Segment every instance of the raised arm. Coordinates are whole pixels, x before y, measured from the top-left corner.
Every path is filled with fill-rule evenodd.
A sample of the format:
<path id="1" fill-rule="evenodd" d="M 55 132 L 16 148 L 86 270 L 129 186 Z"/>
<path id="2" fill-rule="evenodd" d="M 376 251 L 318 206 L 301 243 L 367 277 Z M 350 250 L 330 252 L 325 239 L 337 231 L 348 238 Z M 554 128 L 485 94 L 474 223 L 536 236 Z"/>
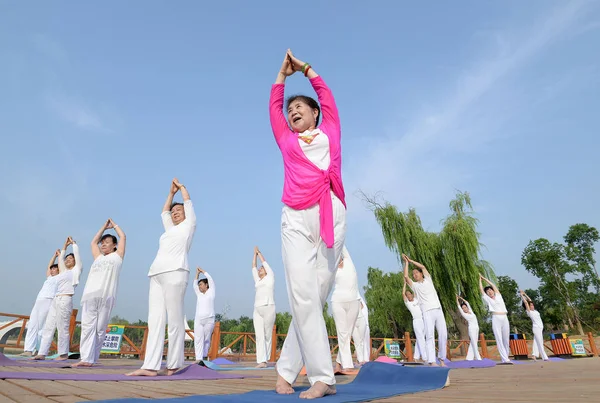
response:
<path id="1" fill-rule="evenodd" d="M 501 294 L 499 290 L 498 289 L 495 284 L 494 284 L 488 279 L 482 276 L 481 275 L 481 279 L 488 283 L 492 288 L 495 294 Z"/>
<path id="2" fill-rule="evenodd" d="M 60 249 L 57 249 L 53 255 L 47 267 L 46 277 L 50 277 L 51 275 L 51 266 L 55 264 L 56 259 L 60 256 Z"/>
<path id="3" fill-rule="evenodd" d="M 483 277 L 480 273 L 479 278 L 479 288 L 482 295 L 485 296 L 486 294 L 482 283 Z"/>
<path id="4" fill-rule="evenodd" d="M 64 245 L 61 251 L 60 252 L 58 260 L 59 273 L 64 273 L 67 269 L 67 268 L 64 261 L 65 260 L 66 252 L 67 248 L 71 242 L 71 238 L 69 235 L 66 240 Z"/>
<path id="5" fill-rule="evenodd" d="M 468 320 L 467 314 L 462 309 L 460 301 L 462 300 L 463 301 L 466 303 L 466 301 L 459 296 L 457 294 L 457 301 L 458 311 L 461 316 L 466 320 Z M 469 306 L 467 302 L 467 307 L 469 307 Z"/>
<path id="6" fill-rule="evenodd" d="M 523 304 L 525 307 L 526 311 L 530 311 L 529 302 L 528 298 L 524 292 L 525 291 L 519 290 Z"/>
<path id="7" fill-rule="evenodd" d="M 428 277 L 431 278 L 431 276 L 430 274 L 424 265 L 420 263 L 413 260 L 409 259 L 410 263 L 414 264 L 416 266 L 420 269 L 422 270 L 424 277 Z"/>
<path id="8" fill-rule="evenodd" d="M 204 272 L 200 267 L 197 267 L 196 271 L 196 275 L 194 281 L 194 285 L 193 287 L 196 295 L 199 296 L 201 293 L 198 287 L 199 275 Z"/>
<path id="9" fill-rule="evenodd" d="M 285 82 L 286 78 L 295 73 L 291 61 L 287 53 L 286 53 L 281 67 L 274 84 L 271 89 L 269 104 L 269 111 L 271 127 L 277 143 L 279 144 L 285 133 L 290 131 L 287 121 L 283 113 L 284 98 Z"/>
<path id="10" fill-rule="evenodd" d="M 412 288 L 413 284 L 413 283 L 409 275 L 409 260 L 407 256 L 403 254 L 402 253 L 402 258 L 404 262 L 403 275 L 404 275 L 405 283 L 405 284 L 408 283 Z"/>
<path id="11" fill-rule="evenodd" d="M 407 282 L 405 278 L 405 282 L 404 280 L 403 285 L 402 294 L 404 302 L 407 303 L 408 301 L 406 295 L 406 288 Z"/>
<path id="12" fill-rule="evenodd" d="M 208 281 L 209 288 L 207 291 L 207 293 L 211 293 L 213 297 L 215 296 L 216 292 L 215 285 L 214 281 L 208 272 L 204 271 L 204 275 L 205 275 Z"/>
<path id="13" fill-rule="evenodd" d="M 254 253 L 252 261 L 252 273 L 255 284 L 260 280 L 258 273 L 257 266 L 257 259 L 258 247 L 255 247 L 254 249 Z"/>
<path id="14" fill-rule="evenodd" d="M 82 261 L 81 261 L 79 248 L 75 241 L 71 239 L 71 243 L 73 251 L 73 253 L 75 261 L 75 265 L 71 270 L 73 274 L 73 279 L 72 284 L 76 287 L 79 283 L 80 277 L 82 269 Z"/>
<path id="15" fill-rule="evenodd" d="M 99 245 L 100 240 L 110 223 L 110 219 L 105 222 L 97 233 L 96 233 L 91 242 L 91 248 L 92 254 L 94 259 L 95 259 L 102 254 L 101 253 Z"/>
<path id="16" fill-rule="evenodd" d="M 117 251 L 116 251 L 119 256 L 123 259 L 125 254 L 126 246 L 126 236 L 125 234 L 119 225 L 115 224 L 113 220 L 109 218 L 110 224 L 110 226 L 114 229 L 117 234 L 119 238 L 118 240 Z"/>

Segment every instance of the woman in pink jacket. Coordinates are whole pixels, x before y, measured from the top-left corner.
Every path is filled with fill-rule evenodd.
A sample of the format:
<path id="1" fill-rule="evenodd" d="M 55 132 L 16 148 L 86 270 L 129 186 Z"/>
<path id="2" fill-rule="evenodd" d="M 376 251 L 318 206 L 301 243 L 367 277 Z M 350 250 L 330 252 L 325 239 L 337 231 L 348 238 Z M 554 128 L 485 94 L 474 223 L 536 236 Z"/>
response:
<path id="1" fill-rule="evenodd" d="M 290 394 L 294 392 L 292 386 L 304 364 L 311 385 L 310 389 L 300 394 L 300 398 L 316 398 L 335 393 L 335 382 L 326 327 L 322 313 L 324 304 L 332 288 L 345 240 L 346 227 L 345 198 L 341 175 L 341 133 L 339 115 L 332 93 L 323 80 L 310 65 L 299 60 L 288 49 L 270 96 L 270 120 L 276 142 L 282 154 L 284 165 L 284 177 L 282 223 L 282 252 L 291 311 L 293 318 L 277 365 L 278 377 L 276 388 L 277 393 Z M 318 97 L 319 103 L 307 96 L 294 96 L 287 99 L 284 112 L 284 85 L 286 78 L 299 71 L 308 78 Z"/>

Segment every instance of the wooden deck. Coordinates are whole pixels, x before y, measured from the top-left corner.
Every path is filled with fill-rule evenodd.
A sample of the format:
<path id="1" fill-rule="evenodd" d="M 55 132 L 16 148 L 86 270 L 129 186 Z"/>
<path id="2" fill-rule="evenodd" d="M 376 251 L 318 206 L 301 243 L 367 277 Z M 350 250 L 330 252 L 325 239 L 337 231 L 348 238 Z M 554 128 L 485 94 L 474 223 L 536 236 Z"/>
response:
<path id="1" fill-rule="evenodd" d="M 441 390 L 410 395 L 399 396 L 377 402 L 411 402 L 415 401 L 446 402 L 588 402 L 597 401 L 600 391 L 600 358 L 583 358 L 547 363 L 538 362 L 527 365 L 499 366 L 492 368 L 450 370 L 451 385 Z M 275 371 L 239 371 L 240 374 L 257 375 L 261 378 L 233 380 L 201 381 L 113 382 L 59 381 L 0 380 L 0 402 L 77 402 L 131 397 L 142 398 L 157 398 L 180 397 L 199 394 L 212 394 L 241 393 L 258 389 L 273 389 L 275 378 Z M 18 367 L 0 367 L 0 371 L 51 371 L 55 372 L 78 371 L 74 369 L 38 369 Z M 107 365 L 128 365 L 132 361 L 124 360 L 102 360 Z M 351 381 L 353 377 L 338 377 L 338 384 L 346 383 Z M 98 370 L 107 373 L 123 373 L 123 370 L 106 370 Z M 307 384 L 304 377 L 302 384 Z"/>

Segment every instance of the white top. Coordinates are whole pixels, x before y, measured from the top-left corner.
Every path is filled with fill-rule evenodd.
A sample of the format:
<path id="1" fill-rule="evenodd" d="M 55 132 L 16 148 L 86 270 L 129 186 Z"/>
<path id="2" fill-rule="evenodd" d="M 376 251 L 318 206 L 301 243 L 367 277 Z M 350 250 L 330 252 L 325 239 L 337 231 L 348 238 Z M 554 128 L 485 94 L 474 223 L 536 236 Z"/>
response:
<path id="1" fill-rule="evenodd" d="M 55 276 L 57 283 L 57 288 L 56 295 L 73 295 L 75 291 L 75 287 L 79 284 L 79 280 L 81 273 L 82 265 L 80 257 L 78 245 L 76 244 L 72 244 L 73 252 L 75 259 L 75 266 L 71 269 L 67 268 L 64 262 L 66 251 L 63 249 L 60 253 L 58 264 L 59 268 L 59 274 Z"/>
<path id="2" fill-rule="evenodd" d="M 535 327 L 543 329 L 543 324 L 540 313 L 536 310 L 526 310 L 527 314 L 531 320 L 532 322 L 533 327 Z"/>
<path id="3" fill-rule="evenodd" d="M 37 296 L 36 300 L 47 299 L 53 299 L 56 293 L 58 287 L 57 276 L 48 276 L 43 285 Z"/>
<path id="4" fill-rule="evenodd" d="M 404 300 L 405 305 L 408 309 L 413 317 L 413 321 L 416 320 L 423 320 L 423 312 L 422 312 L 419 300 L 415 297 L 412 301 L 407 300 L 409 299 Z"/>
<path id="5" fill-rule="evenodd" d="M 264 268 L 265 268 L 266 274 L 261 280 L 259 276 L 257 268 L 255 267 L 252 268 L 252 272 L 255 284 L 255 307 L 270 305 L 275 305 L 274 296 L 274 286 L 275 280 L 274 275 L 272 270 L 266 261 L 262 263 Z"/>
<path id="6" fill-rule="evenodd" d="M 203 273 L 208 281 L 209 289 L 204 293 L 201 292 L 198 287 L 198 283 L 200 279 L 194 282 L 194 290 L 197 297 L 197 301 L 195 319 L 199 320 L 212 317 L 215 317 L 214 303 L 215 295 L 215 285 L 213 280 L 211 276 L 206 272 Z"/>
<path id="7" fill-rule="evenodd" d="M 319 133 L 310 144 L 308 144 L 298 137 L 298 141 L 302 150 L 307 158 L 321 170 L 328 170 L 330 163 L 330 154 L 329 139 L 319 128 L 312 130 L 308 130 L 298 135 L 301 136 L 305 136 L 312 135 L 316 133 Z"/>
<path id="8" fill-rule="evenodd" d="M 467 306 L 470 312 L 471 313 L 465 313 L 462 308 L 460 303 L 458 303 L 459 312 L 464 319 L 468 322 L 468 326 L 471 328 L 472 327 L 479 327 L 477 318 L 472 309 L 470 305 L 467 301 L 463 301 Z"/>
<path id="9" fill-rule="evenodd" d="M 412 287 L 416 298 L 419 302 L 422 312 L 425 312 L 434 309 L 441 308 L 441 304 L 433 283 L 431 277 L 427 275 L 424 278 L 422 282 L 412 281 Z"/>
<path id="10" fill-rule="evenodd" d="M 343 268 L 337 268 L 331 301 L 334 302 L 349 302 L 359 300 L 358 281 L 355 266 L 350 256 L 346 247 L 344 246 L 342 251 L 343 261 Z"/>
<path id="11" fill-rule="evenodd" d="M 106 300 L 111 299 L 112 301 L 116 298 L 120 273 L 123 261 L 120 255 L 116 251 L 105 255 L 99 255 L 94 261 L 91 267 L 86 283 L 81 300 L 82 303 L 88 300 L 99 298 Z"/>
<path id="12" fill-rule="evenodd" d="M 165 231 L 160 238 L 158 251 L 149 271 L 148 276 L 152 276 L 163 273 L 183 269 L 189 272 L 188 253 L 191 247 L 193 237 L 196 227 L 196 217 L 193 206 L 192 200 L 184 201 L 184 210 L 186 218 L 178 225 L 174 225 L 172 220 L 170 211 L 163 212 L 161 216 Z"/>
<path id="13" fill-rule="evenodd" d="M 489 312 L 494 313 L 502 313 L 507 314 L 507 309 L 505 303 L 500 293 L 495 293 L 495 298 L 490 298 L 487 294 L 483 294 L 483 300 L 488 306 Z"/>

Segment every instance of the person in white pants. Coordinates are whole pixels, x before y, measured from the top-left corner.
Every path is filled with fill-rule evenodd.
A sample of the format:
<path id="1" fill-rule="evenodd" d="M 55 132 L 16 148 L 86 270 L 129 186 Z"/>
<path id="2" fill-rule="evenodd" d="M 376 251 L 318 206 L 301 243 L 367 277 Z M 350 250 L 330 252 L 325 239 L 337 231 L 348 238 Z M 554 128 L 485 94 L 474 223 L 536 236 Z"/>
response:
<path id="1" fill-rule="evenodd" d="M 545 351 L 543 340 L 543 322 L 540 314 L 535 308 L 533 301 L 526 295 L 524 291 L 520 290 L 521 297 L 527 314 L 532 322 L 532 332 L 534 336 L 534 340 L 532 352 L 532 357 L 536 360 L 539 356 L 545 361 L 550 361 Z"/>
<path id="2" fill-rule="evenodd" d="M 410 290 L 407 290 L 406 286 L 407 282 L 404 280 L 403 289 L 403 298 L 405 305 L 412 315 L 413 321 L 412 323 L 416 341 L 414 350 L 413 359 L 418 362 L 422 361 L 427 363 L 427 354 L 425 336 L 425 326 L 423 318 L 423 313 L 419 301 Z"/>
<path id="3" fill-rule="evenodd" d="M 42 333 L 46 319 L 57 290 L 57 284 L 56 277 L 59 273 L 58 266 L 55 262 L 60 255 L 60 250 L 57 250 L 54 254 L 48 265 L 46 272 L 46 279 L 42 287 L 37 296 L 36 301 L 30 315 L 29 321 L 27 323 L 27 331 L 24 344 L 24 351 L 20 356 L 32 356 L 41 343 Z"/>
<path id="4" fill-rule="evenodd" d="M 336 327 L 336 331 L 338 339 L 338 353 L 336 359 L 336 365 L 335 372 L 343 372 L 354 368 L 351 350 L 351 335 L 356 323 L 360 308 L 360 300 L 358 292 L 358 280 L 355 266 L 345 245 L 342 252 L 342 258 L 338 266 L 331 298 L 332 307 L 332 311 Z"/>
<path id="5" fill-rule="evenodd" d="M 168 328 L 167 375 L 172 375 L 183 366 L 184 360 L 185 327 L 184 318 L 184 299 L 189 277 L 188 254 L 192 244 L 193 237 L 196 227 L 196 217 L 190 196 L 186 188 L 176 178 L 172 181 L 170 191 L 162 211 L 161 217 L 165 231 L 160 238 L 158 251 L 148 273 L 150 280 L 149 298 L 148 335 L 145 359 L 142 368 L 127 374 L 135 376 L 156 376 L 160 370 L 164 347 L 165 331 L 165 324 Z M 174 195 L 180 191 L 185 202 L 181 203 L 173 203 Z"/>
<path id="6" fill-rule="evenodd" d="M 257 368 L 266 368 L 271 351 L 272 345 L 273 328 L 276 317 L 276 312 L 274 296 L 274 288 L 275 280 L 273 271 L 258 248 L 255 246 L 252 264 L 252 271 L 255 287 L 255 299 L 253 317 L 256 341 L 256 352 Z M 261 261 L 261 267 L 257 269 L 257 256 Z"/>
<path id="7" fill-rule="evenodd" d="M 82 266 L 78 246 L 72 238 L 68 237 L 58 259 L 59 274 L 55 277 L 57 282 L 57 290 L 45 323 L 39 351 L 37 356 L 33 357 L 34 360 L 44 360 L 47 355 L 51 345 L 55 329 L 58 331 L 58 350 L 59 358 L 56 360 L 64 360 L 68 359 L 69 347 L 69 332 L 70 320 L 73 308 L 72 297 L 79 282 Z M 72 244 L 73 253 L 66 255 L 66 249 Z"/>
<path id="8" fill-rule="evenodd" d="M 360 367 L 370 360 L 371 347 L 370 330 L 368 320 L 368 308 L 363 298 L 358 293 L 358 297 L 360 302 L 360 307 L 355 326 L 352 333 L 352 338 L 354 342 L 357 360 Z"/>
<path id="9" fill-rule="evenodd" d="M 404 270 L 403 272 L 405 280 L 414 291 L 421 308 L 425 327 L 427 360 L 431 366 L 437 366 L 436 362 L 435 345 L 435 332 L 437 329 L 438 339 L 438 346 L 439 362 L 441 366 L 445 366 L 447 337 L 447 326 L 442 308 L 430 274 L 424 265 L 410 259 L 405 254 L 401 254 L 404 261 Z M 411 280 L 409 273 L 409 264 L 411 263 L 416 266 L 412 272 L 414 280 Z"/>
<path id="10" fill-rule="evenodd" d="M 503 363 L 512 364 L 511 360 L 509 359 L 510 349 L 509 341 L 510 333 L 510 326 L 507 314 L 507 309 L 503 298 L 498 289 L 491 281 L 480 275 L 479 286 L 483 300 L 486 304 L 490 313 L 492 314 L 492 327 L 498 351 Z M 484 289 L 482 281 L 484 281 L 489 284 Z"/>
<path id="11" fill-rule="evenodd" d="M 278 394 L 294 394 L 293 386 L 304 364 L 311 388 L 299 394 L 301 399 L 313 399 L 336 393 L 334 372 L 331 363 L 330 346 L 322 309 L 331 290 L 345 241 L 346 223 L 345 195 L 342 182 L 341 143 L 341 127 L 338 110 L 331 91 L 324 81 L 309 64 L 300 61 L 288 48 L 275 83 L 271 88 L 269 111 L 274 136 L 283 157 L 284 165 L 283 207 L 281 224 L 282 252 L 292 321 L 276 367 L 278 374 L 275 389 Z M 300 71 L 308 78 L 318 97 L 319 103 L 309 96 L 296 96 L 288 98 L 286 107 L 287 117 L 283 114 L 285 81 L 287 77 Z M 321 115 L 323 121 L 318 126 Z"/>
<path id="12" fill-rule="evenodd" d="M 208 356 L 212 335 L 215 323 L 215 314 L 214 303 L 216 292 L 216 287 L 214 281 L 209 273 L 197 267 L 194 290 L 197 298 L 196 310 L 194 324 L 194 343 L 196 360 L 200 361 Z M 199 278 L 200 274 L 205 275 L 204 279 Z"/>
<path id="13" fill-rule="evenodd" d="M 94 260 L 88 276 L 81 301 L 82 310 L 80 346 L 81 361 L 71 366 L 76 367 L 82 366 L 89 367 L 98 362 L 112 310 L 115 305 L 120 273 L 126 248 L 126 237 L 119 225 L 115 224 L 112 219 L 108 219 L 94 237 L 91 243 L 91 249 Z M 113 235 L 103 233 L 110 229 L 115 229 L 119 239 Z"/>
<path id="14" fill-rule="evenodd" d="M 458 295 L 457 296 L 457 303 L 459 312 L 463 318 L 467 321 L 468 327 L 468 331 L 470 342 L 467 353 L 466 360 L 481 360 L 481 357 L 479 353 L 478 347 L 479 327 L 477 318 L 472 309 L 468 301 Z"/>

